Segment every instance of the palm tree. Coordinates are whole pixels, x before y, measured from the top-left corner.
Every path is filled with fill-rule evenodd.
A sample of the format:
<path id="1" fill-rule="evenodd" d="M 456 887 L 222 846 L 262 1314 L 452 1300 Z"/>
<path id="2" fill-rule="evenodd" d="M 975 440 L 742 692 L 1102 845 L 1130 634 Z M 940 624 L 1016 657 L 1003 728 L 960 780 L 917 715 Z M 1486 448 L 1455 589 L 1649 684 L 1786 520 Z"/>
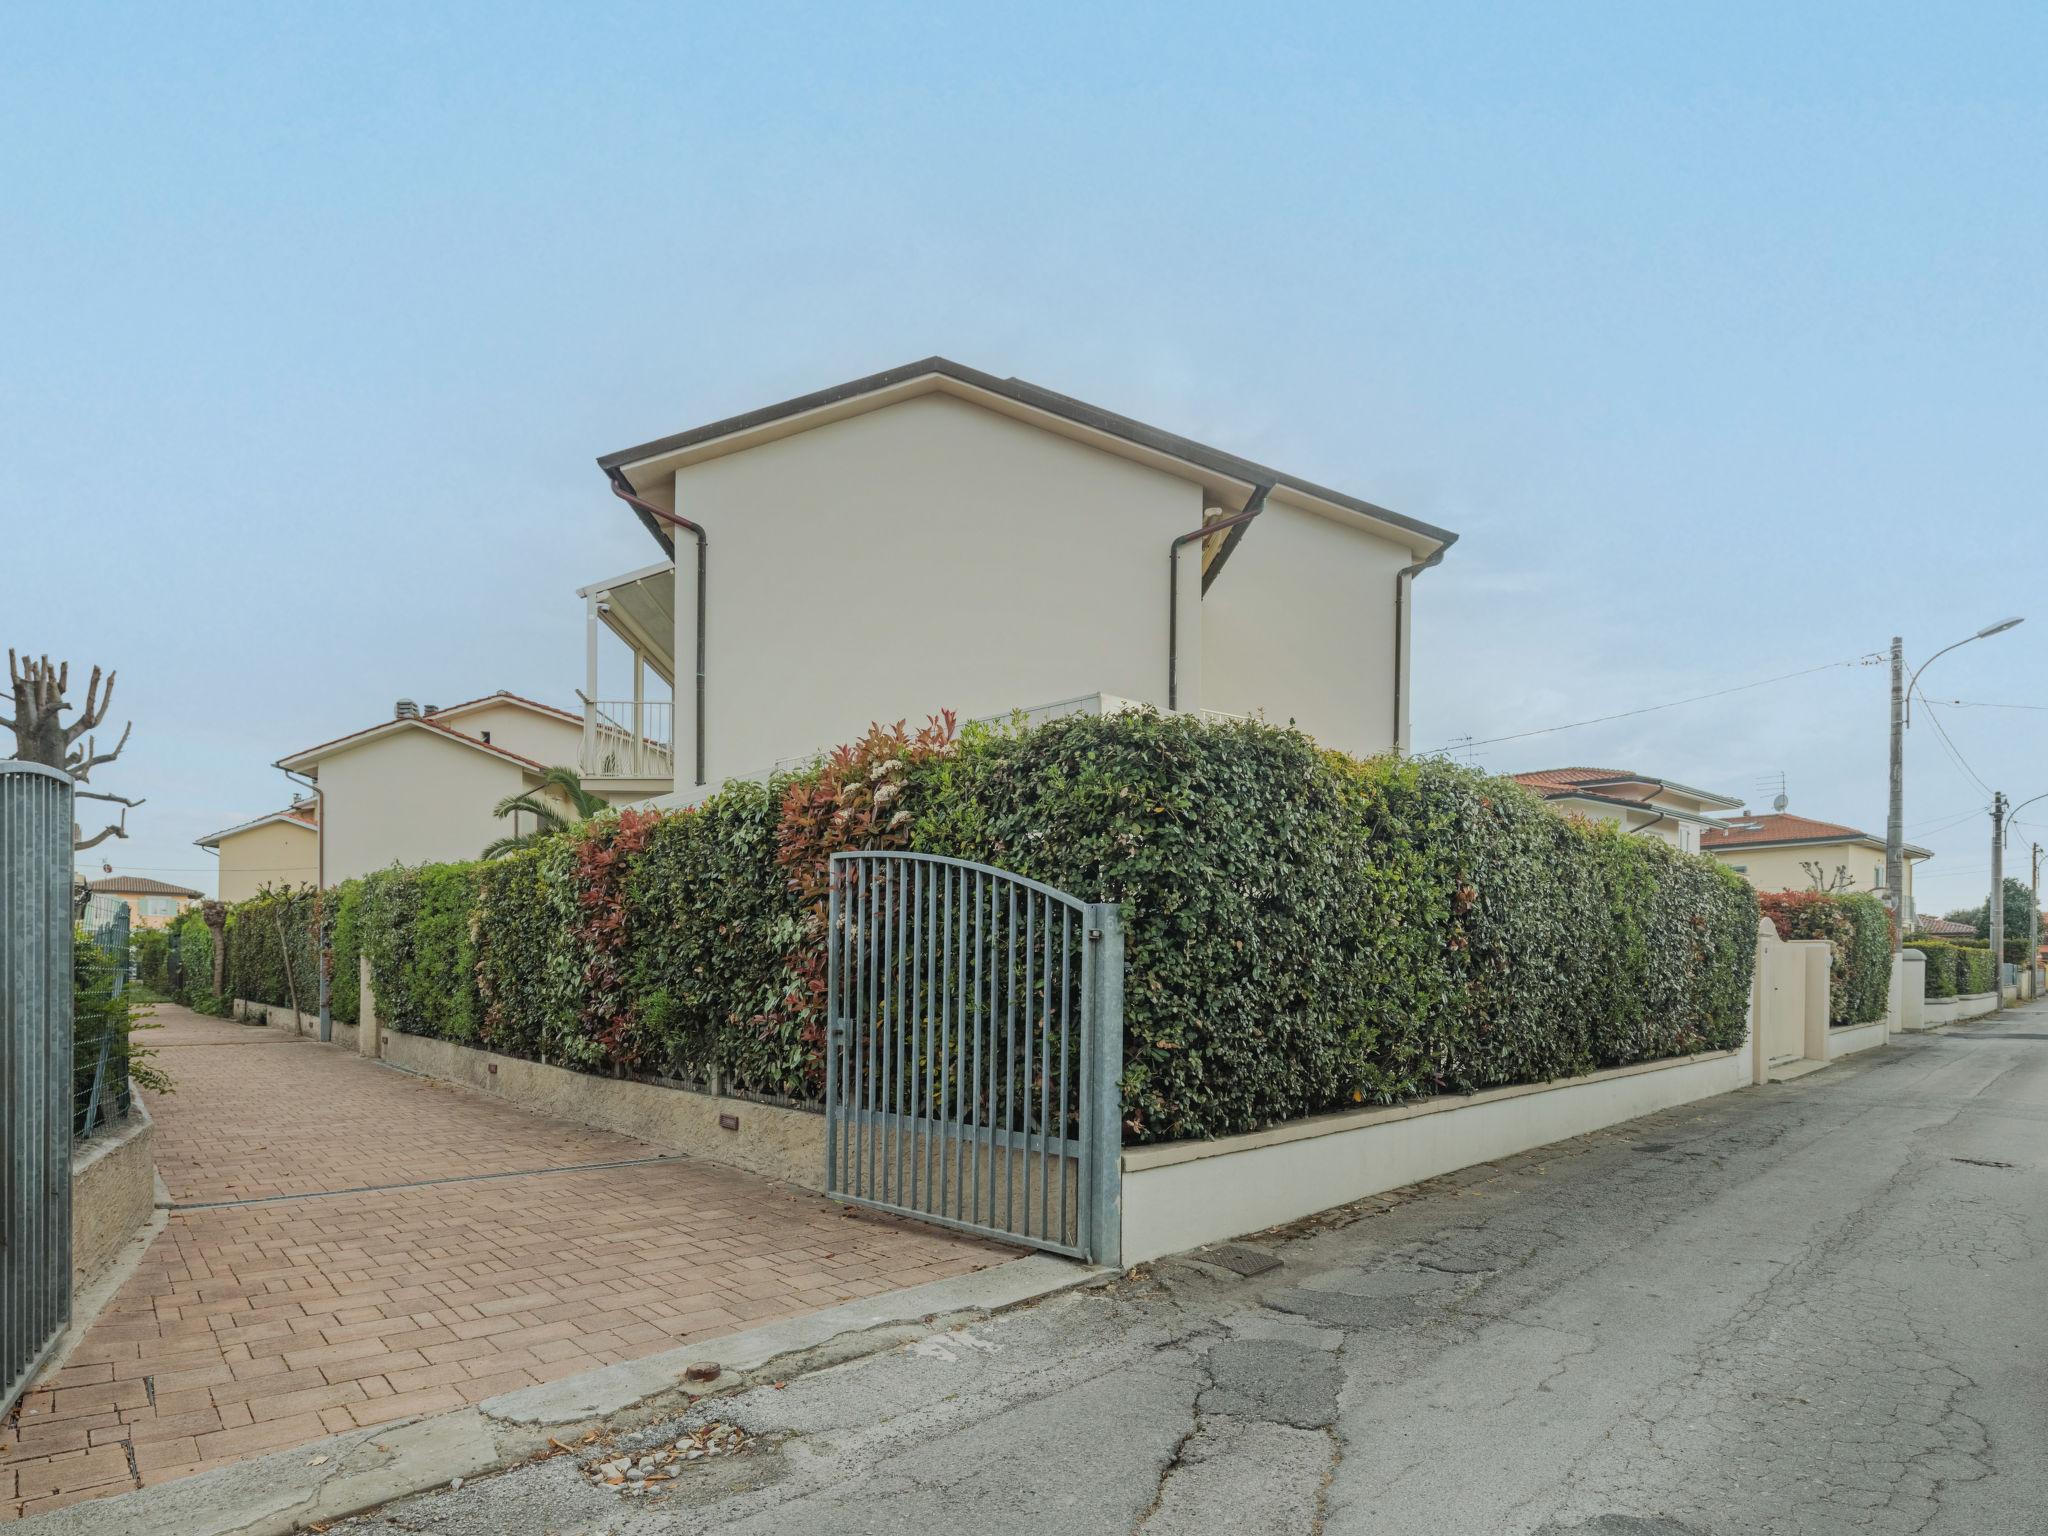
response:
<path id="1" fill-rule="evenodd" d="M 494 808 L 494 816 L 504 818 L 525 812 L 534 818 L 535 825 L 532 831 L 501 837 L 487 846 L 480 856 L 489 860 L 526 848 L 542 839 L 558 833 L 609 808 L 608 801 L 584 789 L 577 770 L 559 765 L 545 769 L 537 786 L 502 799 Z M 564 814 L 565 806 L 572 814 Z"/>

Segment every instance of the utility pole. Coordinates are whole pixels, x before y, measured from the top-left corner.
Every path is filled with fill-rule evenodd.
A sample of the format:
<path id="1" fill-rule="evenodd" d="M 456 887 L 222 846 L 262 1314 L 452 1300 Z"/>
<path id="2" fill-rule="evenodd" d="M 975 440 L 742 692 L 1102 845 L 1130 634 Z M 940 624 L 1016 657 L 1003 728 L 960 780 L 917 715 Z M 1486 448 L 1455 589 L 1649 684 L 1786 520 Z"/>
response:
<path id="1" fill-rule="evenodd" d="M 2003 898 L 2003 866 L 2002 855 L 2005 833 L 2006 798 L 2001 791 L 1994 794 L 1991 898 L 1987 913 L 1991 948 L 1994 960 L 1994 1011 L 2002 1011 L 2004 1005 L 2002 980 L 2004 923 Z"/>
<path id="2" fill-rule="evenodd" d="M 1890 701 L 1889 790 L 1885 873 L 1886 899 L 1893 912 L 1892 944 L 1895 957 L 1901 947 L 1908 916 L 1904 909 L 1903 883 L 1903 740 L 1905 687 L 1902 637 L 1894 636 L 1890 643 Z"/>
<path id="3" fill-rule="evenodd" d="M 2040 944 L 2040 874 L 2042 849 L 2040 843 L 2033 843 L 2031 852 L 2032 864 L 2031 896 L 2029 919 L 2029 944 L 2026 964 L 2029 975 L 2029 992 L 2037 990 L 2035 984 L 2039 978 L 2037 963 Z"/>

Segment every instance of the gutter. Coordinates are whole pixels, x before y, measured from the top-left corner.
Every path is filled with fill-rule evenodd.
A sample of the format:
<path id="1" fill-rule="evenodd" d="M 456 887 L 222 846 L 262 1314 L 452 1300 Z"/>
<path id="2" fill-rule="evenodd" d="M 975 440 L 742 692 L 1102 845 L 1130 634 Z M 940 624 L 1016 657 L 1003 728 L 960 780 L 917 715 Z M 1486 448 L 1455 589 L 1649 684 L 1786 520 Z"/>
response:
<path id="1" fill-rule="evenodd" d="M 1206 538 L 1220 531 L 1235 530 L 1225 546 L 1225 553 L 1242 537 L 1247 525 L 1264 511 L 1271 484 L 1260 484 L 1255 486 L 1242 510 L 1227 517 L 1211 521 L 1171 540 L 1169 555 L 1169 629 L 1167 706 L 1169 710 L 1177 709 L 1178 674 L 1178 562 L 1182 546 L 1190 542 Z M 1202 590 L 1207 591 L 1208 577 L 1206 572 Z"/>
<path id="2" fill-rule="evenodd" d="M 622 469 L 611 467 L 606 470 L 614 494 L 641 514 L 643 521 L 652 518 L 693 535 L 697 545 L 696 635 L 695 644 L 695 782 L 698 787 L 705 783 L 706 588 L 708 536 L 701 526 L 683 517 L 656 507 L 635 495 Z"/>
<path id="3" fill-rule="evenodd" d="M 1399 570 L 1395 579 L 1394 627 L 1393 718 L 1392 750 L 1397 757 L 1406 754 L 1403 738 L 1407 703 L 1403 682 L 1404 667 L 1407 663 L 1406 634 L 1409 622 L 1407 610 L 1408 592 L 1414 578 L 1442 561 L 1450 546 L 1446 542 L 1425 558 Z"/>

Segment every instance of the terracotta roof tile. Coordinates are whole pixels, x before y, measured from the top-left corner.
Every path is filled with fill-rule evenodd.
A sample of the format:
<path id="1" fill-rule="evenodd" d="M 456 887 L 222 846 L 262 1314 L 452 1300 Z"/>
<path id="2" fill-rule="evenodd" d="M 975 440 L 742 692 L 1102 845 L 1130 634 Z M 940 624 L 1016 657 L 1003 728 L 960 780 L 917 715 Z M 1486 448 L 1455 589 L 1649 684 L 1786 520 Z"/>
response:
<path id="1" fill-rule="evenodd" d="M 1704 849 L 1725 848 L 1767 843 L 1814 842 L 1864 838 L 1870 836 L 1855 828 L 1786 813 L 1765 813 L 1735 820 L 1725 827 L 1705 831 L 1701 840 Z"/>
<path id="2" fill-rule="evenodd" d="M 204 895 L 199 891 L 144 877 L 114 875 L 88 882 L 88 890 L 97 893 L 132 895 L 166 895 L 200 899 Z"/>

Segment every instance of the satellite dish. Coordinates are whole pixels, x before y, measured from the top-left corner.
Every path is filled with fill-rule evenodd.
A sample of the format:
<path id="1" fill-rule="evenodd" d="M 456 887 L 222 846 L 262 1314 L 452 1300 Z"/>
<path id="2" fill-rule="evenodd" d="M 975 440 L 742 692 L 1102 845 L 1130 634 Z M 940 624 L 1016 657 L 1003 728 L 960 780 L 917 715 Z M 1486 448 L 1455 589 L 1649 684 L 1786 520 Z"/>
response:
<path id="1" fill-rule="evenodd" d="M 1775 811 L 1782 814 L 1787 810 L 1789 803 L 1788 795 L 1782 791 L 1774 797 L 1772 804 Z"/>

